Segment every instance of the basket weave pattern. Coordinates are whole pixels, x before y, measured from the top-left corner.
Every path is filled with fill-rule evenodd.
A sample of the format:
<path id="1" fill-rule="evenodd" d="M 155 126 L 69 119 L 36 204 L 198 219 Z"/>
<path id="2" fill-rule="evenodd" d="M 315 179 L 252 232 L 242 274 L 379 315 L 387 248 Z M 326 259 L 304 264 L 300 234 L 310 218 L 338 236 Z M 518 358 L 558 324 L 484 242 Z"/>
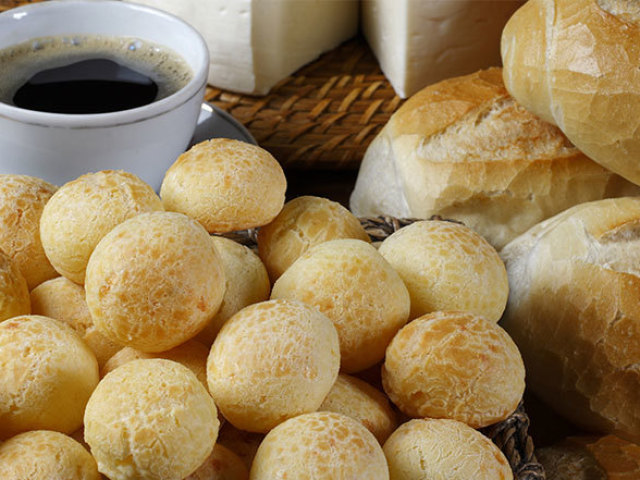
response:
<path id="1" fill-rule="evenodd" d="M 303 169 L 353 169 L 358 167 L 369 144 L 387 122 L 392 114 L 402 103 L 382 73 L 374 56 L 361 37 L 355 37 L 283 80 L 272 89 L 271 93 L 263 97 L 236 94 L 215 88 L 209 88 L 205 96 L 206 100 L 230 113 L 248 128 L 261 146 L 271 152 L 285 168 L 292 167 Z"/>

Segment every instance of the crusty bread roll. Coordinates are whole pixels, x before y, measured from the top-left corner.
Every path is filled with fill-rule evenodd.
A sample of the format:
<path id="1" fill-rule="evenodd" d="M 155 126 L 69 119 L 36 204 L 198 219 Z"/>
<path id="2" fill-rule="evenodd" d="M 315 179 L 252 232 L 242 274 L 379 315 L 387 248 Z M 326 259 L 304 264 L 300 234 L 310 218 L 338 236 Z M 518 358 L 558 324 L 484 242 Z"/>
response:
<path id="1" fill-rule="evenodd" d="M 461 422 L 445 419 L 414 419 L 403 424 L 394 432 L 384 444 L 383 449 L 389 465 L 390 480 L 424 479 L 433 480 L 512 480 L 513 474 L 505 455 L 489 439 L 476 430 Z"/>
<path id="2" fill-rule="evenodd" d="M 584 428 L 614 433 L 634 441 L 640 441 L 640 309 L 638 301 L 640 290 L 640 197 L 602 200 L 578 205 L 541 223 L 508 244 L 500 253 L 506 264 L 511 291 L 502 324 L 514 339 L 522 353 L 527 370 L 528 385 L 539 397 L 564 416 Z"/>
<path id="3" fill-rule="evenodd" d="M 504 420 L 515 411 L 523 395 L 525 387 L 525 372 L 522 358 L 516 346 L 507 333 L 494 322 L 470 313 L 449 311 L 427 314 L 412 321 L 400 330 L 387 349 L 382 372 L 382 382 L 385 391 L 393 403 L 404 413 L 415 418 L 447 418 L 463 422 L 474 428 L 484 427 Z"/>
<path id="4" fill-rule="evenodd" d="M 628 480 L 640 478 L 640 445 L 627 441 L 612 435 L 600 437 L 591 437 L 587 436 L 569 437 L 556 444 L 535 450 L 539 461 L 544 467 L 547 480 Z"/>
<path id="5" fill-rule="evenodd" d="M 511 98 L 503 85 L 501 69 L 494 68 L 470 75 L 451 79 L 427 87 L 408 100 L 394 114 L 366 151 L 350 201 L 350 209 L 358 216 L 386 214 L 398 217 L 428 218 L 435 214 L 461 221 L 481 234 L 498 250 L 510 240 L 538 222 L 577 203 L 608 197 L 640 194 L 640 189 L 592 161 L 570 144 L 559 129 L 539 119 Z"/>
<path id="6" fill-rule="evenodd" d="M 0 477 L 4 480 L 50 480 L 54 479 L 75 480 L 101 480 L 95 461 L 89 452 L 78 442 L 66 435 L 55 431 L 39 430 L 34 430 L 17 435 L 0 445 Z"/>
<path id="7" fill-rule="evenodd" d="M 372 480 L 389 480 L 388 466 L 382 448 L 373 435 L 359 422 L 342 414 L 331 412 L 314 412 L 297 416 L 282 423 L 268 433 L 258 449 L 250 473 L 250 480 L 274 480 L 299 479 L 332 480 L 340 479 L 349 480 L 363 479 Z"/>
<path id="8" fill-rule="evenodd" d="M 98 470 L 111 479 L 128 480 L 181 480 L 195 471 L 206 460 L 213 450 L 219 429 L 216 406 L 205 388 L 188 368 L 173 361 L 162 359 L 138 359 L 125 364 L 111 372 L 101 380 L 88 402 L 84 416 L 85 438 L 98 465 Z"/>
<path id="9" fill-rule="evenodd" d="M 640 118 L 637 113 L 640 108 L 640 13 L 637 0 L 531 0 L 514 14 L 504 28 L 501 45 L 506 87 L 518 102 L 547 121 L 556 124 L 579 149 L 595 161 L 635 183 L 640 183 Z"/>

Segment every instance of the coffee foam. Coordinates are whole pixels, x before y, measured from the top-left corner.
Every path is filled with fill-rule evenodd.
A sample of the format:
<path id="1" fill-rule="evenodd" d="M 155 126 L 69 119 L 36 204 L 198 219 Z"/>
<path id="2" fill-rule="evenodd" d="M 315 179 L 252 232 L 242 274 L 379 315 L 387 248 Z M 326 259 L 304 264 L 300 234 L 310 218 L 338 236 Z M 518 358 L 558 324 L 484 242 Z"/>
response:
<path id="1" fill-rule="evenodd" d="M 37 38 L 0 50 L 0 65 L 4 65 L 0 79 L 0 102 L 11 104 L 16 91 L 35 74 L 44 70 L 60 67 L 81 61 L 98 58 L 111 60 L 124 65 L 149 77 L 158 85 L 158 94 L 156 100 L 166 97 L 184 87 L 193 77 L 193 71 L 183 58 L 168 48 L 148 41 L 132 37 L 121 37 L 83 35 L 55 36 Z"/>

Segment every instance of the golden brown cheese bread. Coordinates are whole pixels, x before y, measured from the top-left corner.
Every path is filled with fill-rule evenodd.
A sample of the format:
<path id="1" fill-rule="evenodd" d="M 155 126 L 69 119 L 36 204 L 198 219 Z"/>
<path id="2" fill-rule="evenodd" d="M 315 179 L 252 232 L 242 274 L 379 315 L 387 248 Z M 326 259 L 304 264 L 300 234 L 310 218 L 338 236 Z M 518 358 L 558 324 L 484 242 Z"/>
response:
<path id="1" fill-rule="evenodd" d="M 4 480 L 50 480 L 55 478 L 69 480 L 101 480 L 95 461 L 89 452 L 79 443 L 67 435 L 58 432 L 43 430 L 35 430 L 16 435 L 0 445 L 0 477 Z"/>
<path id="2" fill-rule="evenodd" d="M 507 23 L 503 31 L 501 46 L 506 87 L 518 102 L 541 118 L 558 126 L 575 146 L 595 161 L 635 183 L 640 183 L 640 119 L 637 114 L 640 104 L 640 11 L 637 0 L 531 0 L 519 9 Z"/>
<path id="3" fill-rule="evenodd" d="M 506 311 L 501 323 L 513 338 L 522 353 L 527 370 L 528 385 L 537 396 L 574 423 L 590 430 L 614 433 L 635 441 L 640 441 L 640 313 L 638 300 L 640 292 L 640 197 L 601 200 L 578 205 L 541 223 L 508 244 L 500 253 L 506 264 L 511 291 Z"/>
<path id="4" fill-rule="evenodd" d="M 498 250 L 510 240 L 542 220 L 578 203 L 609 197 L 640 194 L 639 188 L 591 160 L 570 143 L 558 128 L 538 118 L 510 96 L 503 83 L 501 69 L 494 68 L 461 77 L 452 78 L 427 87 L 406 101 L 394 114 L 366 151 L 350 201 L 351 209 L 356 216 L 386 215 L 426 219 L 435 214 L 461 221 L 481 234 Z"/>
<path id="5" fill-rule="evenodd" d="M 17 316 L 31 314 L 31 307 L 27 282 L 13 259 L 0 250 L 0 322 L 7 319 Z"/>
<path id="6" fill-rule="evenodd" d="M 440 480 L 513 480 L 513 474 L 508 462 L 503 453 L 486 437 L 476 430 L 461 422 L 445 419 L 425 419 L 410 420 L 399 427 L 384 444 L 383 449 L 389 465 L 391 480 L 419 479 Z"/>
<path id="7" fill-rule="evenodd" d="M 269 223 L 283 207 L 287 182 L 283 170 L 275 158 L 263 148 L 241 141 L 223 138 L 217 138 L 197 144 L 181 155 L 167 171 L 163 180 L 160 193 L 164 205 L 167 210 L 180 212 L 188 215 L 200 222 L 210 233 L 220 233 L 257 227 Z"/>
<path id="8" fill-rule="evenodd" d="M 162 359 L 140 359 L 129 362 L 114 370 L 101 380 L 88 402 L 84 416 L 85 438 L 98 465 L 98 470 L 110 478 L 125 480 L 182 480 L 196 470 L 212 452 L 218 435 L 219 425 L 216 406 L 206 389 L 188 368 L 174 361 Z"/>
<path id="9" fill-rule="evenodd" d="M 42 243 L 48 259 L 59 273 L 77 284 L 84 284 L 86 266 L 90 256 L 99 241 L 113 228 L 125 220 L 143 212 L 163 210 L 162 203 L 151 187 L 136 176 L 124 171 L 107 170 L 83 175 L 63 185 L 52 197 L 44 207 L 40 224 Z"/>
<path id="10" fill-rule="evenodd" d="M 314 412 L 297 416 L 282 423 L 268 433 L 257 450 L 250 473 L 251 480 L 284 480 L 289 478 L 323 480 L 350 479 L 389 480 L 388 466 L 382 448 L 374 436 L 359 422 L 342 414 L 331 412 Z"/>
<path id="11" fill-rule="evenodd" d="M 0 174 L 0 249 L 13 259 L 27 281 L 30 290 L 42 282 L 58 275 L 45 253 L 41 239 L 41 229 L 40 222 L 45 206 L 56 191 L 57 187 L 41 179 L 25 175 Z"/>
<path id="12" fill-rule="evenodd" d="M 494 322 L 467 312 L 451 312 L 434 312 L 415 319 L 400 330 L 387 349 L 382 372 L 382 382 L 385 391 L 393 403 L 404 413 L 415 418 L 447 418 L 463 422 L 474 428 L 484 427 L 504 420 L 516 410 L 525 390 L 525 372 L 522 358 L 516 346 L 507 333 Z"/>
<path id="13" fill-rule="evenodd" d="M 92 351 L 74 330 L 65 323 L 46 317 L 35 315 L 26 315 L 13 318 L 0 323 L 0 438 L 7 438 L 18 433 L 39 429 L 54 430 L 69 434 L 78 429 L 82 424 L 84 408 L 99 380 L 97 361 Z"/>
<path id="14" fill-rule="evenodd" d="M 249 431 L 265 433 L 288 418 L 317 410 L 331 388 L 338 374 L 340 354 L 337 332 L 331 320 L 316 309 L 303 303 L 286 300 L 270 300 L 246 307 L 229 319 L 221 329 L 212 346 L 207 363 L 207 378 L 210 392 L 225 418 L 238 428 Z"/>

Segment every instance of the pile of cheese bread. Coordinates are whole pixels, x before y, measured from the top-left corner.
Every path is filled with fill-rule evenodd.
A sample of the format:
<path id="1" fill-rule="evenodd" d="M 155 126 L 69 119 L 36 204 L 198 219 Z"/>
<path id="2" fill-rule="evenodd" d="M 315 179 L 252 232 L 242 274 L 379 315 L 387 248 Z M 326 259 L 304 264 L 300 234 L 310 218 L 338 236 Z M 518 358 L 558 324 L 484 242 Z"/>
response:
<path id="1" fill-rule="evenodd" d="M 0 174 L 0 476 L 3 480 L 90 479 L 132 480 L 336 478 L 357 479 L 444 478 L 513 479 L 512 468 L 502 451 L 478 430 L 505 420 L 516 410 L 525 390 L 525 366 L 515 342 L 497 323 L 506 307 L 509 289 L 507 271 L 495 248 L 477 232 L 455 221 L 416 221 L 375 245 L 358 219 L 342 205 L 325 198 L 304 195 L 285 202 L 286 178 L 277 160 L 261 147 L 234 140 L 214 139 L 192 146 L 167 170 L 159 194 L 132 173 L 110 170 L 88 173 L 58 187 L 32 176 Z M 223 235 L 227 233 L 257 229 L 257 245 L 253 250 Z"/>
<path id="2" fill-rule="evenodd" d="M 640 442 L 640 189 L 640 48 L 640 9 L 637 2 L 620 0 L 530 0 L 510 18 L 501 36 L 502 66 L 432 84 L 410 98 L 395 114 L 367 150 L 351 200 L 351 210 L 359 216 L 384 215 L 424 218 L 439 215 L 464 222 L 495 246 L 506 265 L 510 288 L 508 304 L 500 323 L 517 343 L 525 361 L 528 387 L 549 406 L 582 429 L 597 434 L 610 433 L 632 442 Z M 638 475 L 638 449 L 632 475 Z"/>

